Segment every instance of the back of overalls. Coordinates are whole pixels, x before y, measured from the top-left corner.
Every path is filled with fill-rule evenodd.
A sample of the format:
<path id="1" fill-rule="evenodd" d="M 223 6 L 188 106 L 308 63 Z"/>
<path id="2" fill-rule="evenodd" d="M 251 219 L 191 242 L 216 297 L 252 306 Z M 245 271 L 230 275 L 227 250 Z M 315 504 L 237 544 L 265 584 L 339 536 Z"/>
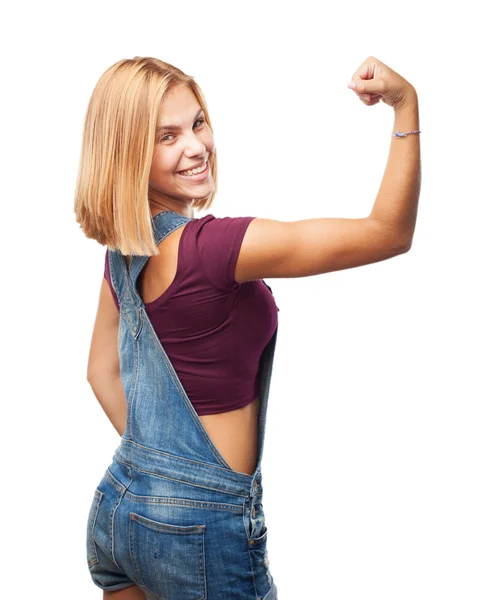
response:
<path id="1" fill-rule="evenodd" d="M 261 356 L 258 431 L 258 460 L 254 475 L 234 471 L 226 462 L 210 438 L 187 395 L 147 315 L 144 304 L 137 290 L 138 277 L 149 259 L 145 256 L 133 256 L 129 268 L 122 253 L 108 251 L 108 257 L 112 284 L 120 304 L 118 347 L 121 377 L 127 401 L 126 428 L 112 461 L 96 489 L 89 513 L 87 528 L 87 561 L 93 581 L 101 589 L 113 591 L 137 584 L 149 599 L 174 600 L 277 600 L 277 590 L 268 565 L 266 524 L 262 503 L 261 463 L 264 443 L 267 407 L 277 333 L 277 328 Z M 171 233 L 192 219 L 173 211 L 165 211 L 153 216 L 152 223 L 157 245 Z"/>

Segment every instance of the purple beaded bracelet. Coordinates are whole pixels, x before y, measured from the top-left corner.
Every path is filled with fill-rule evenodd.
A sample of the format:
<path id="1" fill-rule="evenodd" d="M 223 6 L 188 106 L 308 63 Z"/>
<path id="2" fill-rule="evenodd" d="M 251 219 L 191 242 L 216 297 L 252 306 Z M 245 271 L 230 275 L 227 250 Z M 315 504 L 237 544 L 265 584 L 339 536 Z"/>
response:
<path id="1" fill-rule="evenodd" d="M 421 133 L 420 129 L 415 131 L 405 132 L 396 132 L 391 135 L 394 137 L 404 137 L 409 134 L 417 133 Z"/>

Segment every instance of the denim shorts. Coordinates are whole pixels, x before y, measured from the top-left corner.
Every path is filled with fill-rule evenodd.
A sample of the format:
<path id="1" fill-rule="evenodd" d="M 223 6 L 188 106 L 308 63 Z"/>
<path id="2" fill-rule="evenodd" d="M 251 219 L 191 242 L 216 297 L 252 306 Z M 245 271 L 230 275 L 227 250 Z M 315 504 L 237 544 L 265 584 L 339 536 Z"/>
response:
<path id="1" fill-rule="evenodd" d="M 88 517 L 86 542 L 88 567 L 94 583 L 103 590 L 114 591 L 137 584 L 149 600 L 277 600 L 277 590 L 269 569 L 267 549 L 267 530 L 262 502 L 262 486 L 259 479 L 252 496 L 247 497 L 232 493 L 226 493 L 200 485 L 187 484 L 168 477 L 141 471 L 115 457 L 96 488 Z"/>
<path id="2" fill-rule="evenodd" d="M 86 542 L 88 567 L 94 583 L 103 590 L 114 591 L 137 584 L 149 600 L 277 600 L 277 590 L 270 571 L 267 550 L 267 530 L 262 502 L 263 493 L 261 467 L 269 391 L 278 328 L 262 352 L 259 367 L 258 459 L 255 472 L 251 475 L 232 470 L 208 435 L 153 327 L 137 289 L 137 281 L 149 257 L 133 255 L 129 268 L 122 253 L 107 250 L 112 285 L 119 301 L 118 353 L 121 377 L 127 403 L 126 428 L 112 461 L 96 488 L 88 515 Z M 165 211 L 151 218 L 156 244 L 190 219 L 173 211 Z"/>

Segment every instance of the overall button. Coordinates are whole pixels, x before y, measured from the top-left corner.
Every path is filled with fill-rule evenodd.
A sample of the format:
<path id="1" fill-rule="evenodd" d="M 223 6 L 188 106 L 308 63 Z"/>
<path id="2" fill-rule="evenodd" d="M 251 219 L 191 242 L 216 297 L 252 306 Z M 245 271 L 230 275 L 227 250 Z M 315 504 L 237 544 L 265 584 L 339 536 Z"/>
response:
<path id="1" fill-rule="evenodd" d="M 254 505 L 252 508 L 252 513 L 253 519 L 256 515 L 256 509 Z"/>

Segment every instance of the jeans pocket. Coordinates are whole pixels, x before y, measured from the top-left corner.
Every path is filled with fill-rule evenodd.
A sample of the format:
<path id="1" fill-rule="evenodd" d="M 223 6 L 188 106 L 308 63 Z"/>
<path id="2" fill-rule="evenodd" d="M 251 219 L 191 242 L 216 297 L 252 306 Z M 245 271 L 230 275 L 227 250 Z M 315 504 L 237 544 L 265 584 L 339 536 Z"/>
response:
<path id="1" fill-rule="evenodd" d="M 192 525 L 184 526 L 167 524 L 144 517 L 135 513 L 130 513 L 130 550 L 131 558 L 139 583 L 152 597 L 164 600 L 202 600 L 206 599 L 205 546 L 204 540 L 206 525 Z"/>
<path id="2" fill-rule="evenodd" d="M 94 538 L 95 529 L 98 512 L 103 493 L 96 487 L 93 500 L 91 504 L 87 521 L 86 549 L 87 551 L 87 560 L 88 568 L 99 562 L 97 553 L 97 549 Z"/>

